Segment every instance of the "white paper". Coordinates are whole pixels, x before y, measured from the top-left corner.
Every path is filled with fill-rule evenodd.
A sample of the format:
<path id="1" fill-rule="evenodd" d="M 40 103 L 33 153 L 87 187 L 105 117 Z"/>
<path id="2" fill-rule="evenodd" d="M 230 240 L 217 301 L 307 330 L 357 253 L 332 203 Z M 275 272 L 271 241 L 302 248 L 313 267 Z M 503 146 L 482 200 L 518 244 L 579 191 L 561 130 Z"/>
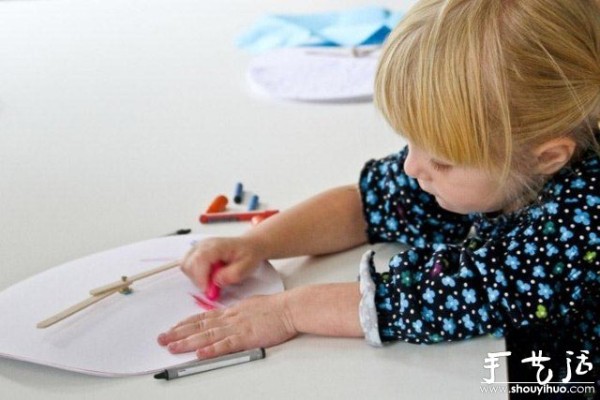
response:
<path id="1" fill-rule="evenodd" d="M 200 291 L 177 267 L 133 283 L 131 295 L 115 294 L 46 329 L 37 329 L 37 323 L 90 296 L 89 290 L 120 279 L 122 275 L 130 276 L 181 258 L 196 241 L 204 237 L 199 235 L 184 235 L 159 238 L 133 244 L 88 256 L 53 268 L 12 286 L 0 293 L 0 313 L 3 321 L 0 325 L 0 356 L 93 375 L 114 376 L 136 375 L 159 372 L 167 367 L 196 359 L 194 352 L 175 356 L 157 344 L 156 336 L 184 318 L 204 311 L 195 303 L 191 295 Z M 228 306 L 250 295 L 278 293 L 284 289 L 278 274 L 269 263 L 265 263 L 242 285 L 223 289 L 218 302 Z"/>
<path id="2" fill-rule="evenodd" d="M 357 49 L 339 48 L 315 47 L 313 48 L 297 48 L 276 50 L 256 57 L 252 60 L 248 70 L 248 79 L 251 87 L 259 93 L 278 98 L 304 101 L 329 102 L 367 101 L 372 99 L 375 73 L 378 59 L 378 49 Z"/>

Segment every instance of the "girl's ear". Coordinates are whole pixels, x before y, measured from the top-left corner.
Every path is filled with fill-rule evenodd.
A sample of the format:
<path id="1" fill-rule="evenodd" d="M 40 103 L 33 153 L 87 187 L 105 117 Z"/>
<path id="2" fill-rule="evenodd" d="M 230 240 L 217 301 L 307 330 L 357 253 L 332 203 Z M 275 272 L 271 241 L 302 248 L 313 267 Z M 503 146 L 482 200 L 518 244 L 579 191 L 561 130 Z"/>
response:
<path id="1" fill-rule="evenodd" d="M 576 147 L 575 141 L 570 138 L 564 137 L 551 140 L 537 147 L 534 151 L 534 157 L 536 157 L 536 173 L 544 175 L 552 175 L 568 163 L 575 151 Z"/>

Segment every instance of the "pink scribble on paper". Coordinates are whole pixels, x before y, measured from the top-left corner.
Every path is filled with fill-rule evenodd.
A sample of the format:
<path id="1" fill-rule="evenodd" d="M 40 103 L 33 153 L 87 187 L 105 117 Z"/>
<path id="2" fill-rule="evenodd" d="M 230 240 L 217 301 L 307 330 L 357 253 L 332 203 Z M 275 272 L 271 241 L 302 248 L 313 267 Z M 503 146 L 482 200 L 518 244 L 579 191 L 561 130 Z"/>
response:
<path id="1" fill-rule="evenodd" d="M 202 296 L 190 293 L 190 294 L 194 299 L 196 304 L 202 308 L 208 311 L 220 308 L 224 308 L 225 306 L 220 303 L 208 300 Z"/>

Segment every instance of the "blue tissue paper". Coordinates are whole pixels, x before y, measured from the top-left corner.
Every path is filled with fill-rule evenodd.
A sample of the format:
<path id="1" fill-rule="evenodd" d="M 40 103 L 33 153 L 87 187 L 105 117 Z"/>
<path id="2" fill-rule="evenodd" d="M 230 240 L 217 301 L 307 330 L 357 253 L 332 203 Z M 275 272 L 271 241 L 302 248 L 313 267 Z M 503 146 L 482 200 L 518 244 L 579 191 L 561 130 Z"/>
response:
<path id="1" fill-rule="evenodd" d="M 237 45 L 241 48 L 254 52 L 259 52 L 275 48 L 305 46 L 334 46 L 351 47 L 363 45 L 376 45 L 382 43 L 390 32 L 402 17 L 402 12 L 393 12 L 380 7 L 362 7 L 344 11 L 324 13 L 289 15 L 269 15 L 262 18 L 258 21 L 246 32 L 238 38 Z"/>

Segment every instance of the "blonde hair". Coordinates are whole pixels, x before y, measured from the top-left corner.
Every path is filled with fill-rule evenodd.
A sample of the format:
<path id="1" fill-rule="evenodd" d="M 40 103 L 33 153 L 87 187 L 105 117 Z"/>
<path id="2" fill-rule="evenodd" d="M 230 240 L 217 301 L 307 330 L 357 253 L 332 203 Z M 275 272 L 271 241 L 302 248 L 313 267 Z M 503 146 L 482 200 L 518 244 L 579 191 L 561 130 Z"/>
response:
<path id="1" fill-rule="evenodd" d="M 499 175 L 504 182 L 518 171 L 523 176 L 528 169 L 528 150 L 557 137 L 571 136 L 577 144 L 577 153 L 590 148 L 599 149 L 594 136 L 600 114 L 600 7 L 592 0 L 423 0 L 415 5 L 390 35 L 384 47 L 376 77 L 374 101 L 393 128 L 416 145 L 459 165 L 478 167 Z"/>

